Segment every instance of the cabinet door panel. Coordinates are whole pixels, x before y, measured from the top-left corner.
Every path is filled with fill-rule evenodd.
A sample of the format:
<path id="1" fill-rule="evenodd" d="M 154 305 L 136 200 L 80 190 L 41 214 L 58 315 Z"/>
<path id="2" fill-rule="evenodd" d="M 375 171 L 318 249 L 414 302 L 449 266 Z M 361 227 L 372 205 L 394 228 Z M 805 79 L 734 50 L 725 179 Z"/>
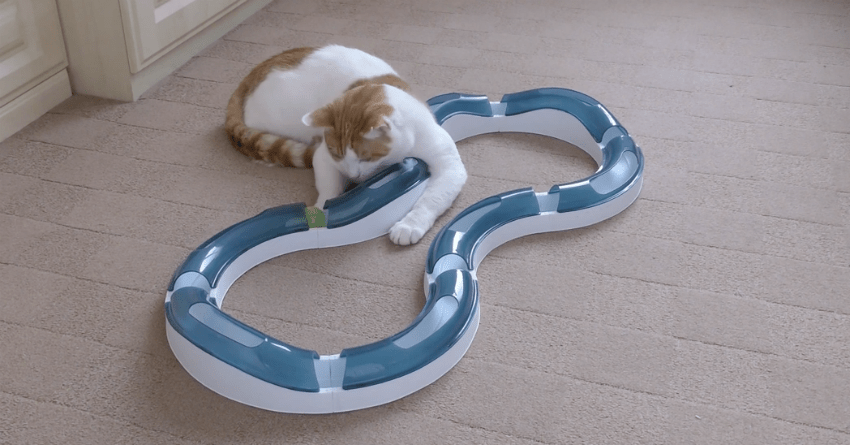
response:
<path id="1" fill-rule="evenodd" d="M 121 6 L 131 72 L 135 73 L 151 62 L 160 53 L 168 50 L 200 31 L 205 25 L 217 19 L 246 0 L 121 0 Z"/>
<path id="2" fill-rule="evenodd" d="M 0 106 L 4 105 L 23 92 L 57 72 L 66 65 L 65 51 L 55 0 L 0 0 Z"/>

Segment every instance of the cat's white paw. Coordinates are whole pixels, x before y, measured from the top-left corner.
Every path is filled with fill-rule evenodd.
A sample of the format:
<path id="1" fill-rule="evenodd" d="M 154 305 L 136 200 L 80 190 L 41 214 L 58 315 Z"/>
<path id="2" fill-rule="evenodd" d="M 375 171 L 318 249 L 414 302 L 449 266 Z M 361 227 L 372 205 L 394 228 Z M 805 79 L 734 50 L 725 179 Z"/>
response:
<path id="1" fill-rule="evenodd" d="M 398 245 L 408 245 L 417 243 L 422 238 L 424 234 L 430 227 L 430 225 L 422 224 L 418 224 L 408 221 L 408 218 L 404 218 L 392 226 L 389 232 L 389 236 L 392 242 Z"/>
<path id="2" fill-rule="evenodd" d="M 326 203 L 327 199 L 320 195 L 317 200 L 313 207 L 315 207 L 319 209 L 324 209 L 325 201 Z"/>

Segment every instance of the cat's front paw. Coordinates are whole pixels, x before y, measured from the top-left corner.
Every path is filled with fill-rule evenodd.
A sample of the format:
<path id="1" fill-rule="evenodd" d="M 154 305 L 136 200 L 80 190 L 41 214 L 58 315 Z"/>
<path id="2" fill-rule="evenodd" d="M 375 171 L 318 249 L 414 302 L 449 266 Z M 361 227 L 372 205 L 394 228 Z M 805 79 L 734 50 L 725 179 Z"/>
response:
<path id="1" fill-rule="evenodd" d="M 389 232 L 389 236 L 392 242 L 398 245 L 408 245 L 417 243 L 422 238 L 424 234 L 431 226 L 427 224 L 417 224 L 414 222 L 408 220 L 408 218 L 404 218 L 392 226 Z"/>
<path id="2" fill-rule="evenodd" d="M 314 207 L 321 210 L 322 209 L 324 209 L 324 206 L 327 199 L 321 196 L 320 195 L 316 202 L 312 207 Z"/>

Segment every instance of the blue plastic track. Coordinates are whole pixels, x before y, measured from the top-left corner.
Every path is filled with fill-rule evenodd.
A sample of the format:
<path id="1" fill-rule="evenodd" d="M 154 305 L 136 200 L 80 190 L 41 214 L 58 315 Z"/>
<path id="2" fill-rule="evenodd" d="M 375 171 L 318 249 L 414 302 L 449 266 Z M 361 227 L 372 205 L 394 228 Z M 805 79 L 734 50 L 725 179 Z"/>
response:
<path id="1" fill-rule="evenodd" d="M 492 117 L 493 113 L 490 102 L 486 96 L 476 95 L 467 95 L 456 93 L 451 93 L 434 97 L 427 101 L 438 123 L 442 124 L 449 118 L 458 114 L 465 114 L 486 117 Z"/>
<path id="2" fill-rule="evenodd" d="M 316 392 L 320 389 L 313 362 L 319 358 L 318 353 L 298 348 L 268 336 L 242 323 L 221 311 L 210 297 L 211 292 L 228 266 L 241 255 L 265 242 L 298 232 L 308 231 L 304 202 L 273 208 L 224 230 L 197 248 L 176 271 L 169 286 L 172 295 L 165 305 L 166 319 L 176 331 L 208 354 L 257 378 L 282 387 L 299 391 Z M 413 158 L 407 158 L 401 163 L 388 167 L 350 191 L 326 203 L 325 210 L 328 214 L 328 226 L 338 227 L 361 219 L 406 193 L 429 177 L 427 167 L 423 162 Z"/>
<path id="3" fill-rule="evenodd" d="M 301 391 L 318 392 L 319 386 L 313 363 L 320 356 L 314 351 L 301 349 L 274 339 L 234 319 L 221 311 L 208 300 L 209 290 L 197 287 L 182 287 L 173 293 L 170 302 L 166 303 L 167 320 L 178 332 L 207 353 L 249 374 L 281 387 Z"/>
<path id="4" fill-rule="evenodd" d="M 433 273 L 436 262 L 445 255 L 455 254 L 464 259 L 469 270 L 473 268 L 472 259 L 475 247 L 492 231 L 513 221 L 523 218 L 540 215 L 540 211 L 538 201 L 532 188 L 528 188 L 504 193 L 482 200 L 464 210 L 440 231 L 430 246 L 427 261 L 427 273 Z"/>
<path id="5" fill-rule="evenodd" d="M 511 116 L 543 109 L 555 109 L 571 115 L 584 125 L 597 143 L 601 143 L 603 158 L 600 169 L 590 177 L 576 182 L 552 185 L 548 195 L 557 195 L 557 206 L 555 210 L 559 213 L 573 212 L 604 204 L 616 199 L 640 181 L 643 171 L 643 155 L 627 132 L 603 105 L 587 95 L 571 90 L 556 88 L 545 88 L 504 95 L 500 103 L 490 103 L 485 96 L 449 94 L 435 97 L 428 102 L 436 118 L 441 124 L 458 115 L 497 116 L 496 109 L 503 109 L 503 116 Z M 532 188 L 499 194 L 485 199 L 467 208 L 441 230 L 431 244 L 427 261 L 427 272 L 432 273 L 438 260 L 447 255 L 455 254 L 465 260 L 469 269 L 473 269 L 472 258 L 474 251 L 487 234 L 500 227 L 519 219 L 537 216 L 542 214 Z"/>
<path id="6" fill-rule="evenodd" d="M 468 271 L 452 270 L 439 275 L 436 280 L 430 287 L 425 307 L 414 322 L 403 331 L 389 338 L 372 344 L 343 350 L 339 357 L 347 359 L 342 389 L 360 388 L 385 382 L 410 373 L 426 365 L 449 350 L 465 331 L 477 306 L 478 301 L 477 284 Z M 440 316 L 436 322 L 430 323 L 426 332 L 418 333 L 425 320 L 433 314 Z M 438 312 L 434 310 L 440 302 L 445 302 Z"/>
<path id="7" fill-rule="evenodd" d="M 412 158 L 407 158 L 401 163 L 385 169 L 373 176 L 363 184 L 336 198 L 328 200 L 325 205 L 325 210 L 328 215 L 327 228 L 333 228 L 342 227 L 359 220 L 372 213 L 386 204 L 410 191 L 429 177 L 427 166 L 419 160 Z"/>
<path id="8" fill-rule="evenodd" d="M 269 209 L 250 219 L 236 224 L 215 235 L 192 252 L 180 267 L 176 271 L 167 290 L 173 291 L 175 282 L 179 276 L 187 272 L 196 272 L 204 276 L 212 287 L 216 287 L 221 274 L 233 260 L 251 248 L 269 240 L 293 233 L 308 230 L 305 212 L 306 206 L 303 202 L 281 206 Z"/>
<path id="9" fill-rule="evenodd" d="M 510 116 L 540 109 L 556 109 L 572 115 L 582 123 L 597 142 L 602 141 L 603 135 L 609 128 L 619 126 L 617 120 L 596 100 L 584 94 L 572 90 L 557 88 L 543 88 L 505 95 L 500 102 L 507 105 L 505 115 Z"/>
<path id="10" fill-rule="evenodd" d="M 381 172 L 348 192 L 326 203 L 327 229 L 310 229 L 305 218 L 305 204 L 299 203 L 276 207 L 224 230 L 197 248 L 176 271 L 168 287 L 170 295 L 165 304 L 166 320 L 180 335 L 215 359 L 222 361 L 253 377 L 283 388 L 308 393 L 324 390 L 354 390 L 384 384 L 422 369 L 449 351 L 468 330 L 479 305 L 478 287 L 474 272 L 474 257 L 483 240 L 498 229 L 521 220 L 590 210 L 618 199 L 631 191 L 636 198 L 642 178 L 644 160 L 641 152 L 627 132 L 603 105 L 590 97 L 575 91 L 557 88 L 544 88 L 504 95 L 500 102 L 490 103 L 486 97 L 453 93 L 432 98 L 428 104 L 440 124 L 465 115 L 484 118 L 503 119 L 543 109 L 557 110 L 575 117 L 599 145 L 603 157 L 599 170 L 589 178 L 574 182 L 553 185 L 546 194 L 537 194 L 530 188 L 506 192 L 484 199 L 461 212 L 437 234 L 429 249 L 425 265 L 430 278 L 425 307 L 409 327 L 390 338 L 371 344 L 343 350 L 334 360 L 343 372 L 332 379 L 336 386 L 326 387 L 328 379 L 319 376 L 318 354 L 277 340 L 238 321 L 221 311 L 211 295 L 228 267 L 241 255 L 266 242 L 313 230 L 343 230 L 422 184 L 430 176 L 423 162 L 410 158 Z M 439 261 L 451 255 L 450 267 L 434 271 Z"/>

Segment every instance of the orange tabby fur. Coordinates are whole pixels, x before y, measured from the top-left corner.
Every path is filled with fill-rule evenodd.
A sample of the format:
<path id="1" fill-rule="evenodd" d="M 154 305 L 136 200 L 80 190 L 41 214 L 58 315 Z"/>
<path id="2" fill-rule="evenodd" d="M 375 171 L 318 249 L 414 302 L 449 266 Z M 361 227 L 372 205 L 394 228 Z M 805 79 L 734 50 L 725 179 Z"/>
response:
<path id="1" fill-rule="evenodd" d="M 343 193 L 347 184 L 365 180 L 380 169 L 409 157 L 415 157 L 425 162 L 431 175 L 424 190 L 409 212 L 389 229 L 389 237 L 395 244 L 406 245 L 417 243 L 456 198 L 467 178 L 467 174 L 452 138 L 437 122 L 426 104 L 409 93 L 410 88 L 385 61 L 362 51 L 337 45 L 328 45 L 320 48 L 300 48 L 284 52 L 258 65 L 240 84 L 228 103 L 225 127 L 235 148 L 249 157 L 286 166 L 313 167 L 318 196 L 314 207 L 322 209 L 328 201 Z"/>
<path id="2" fill-rule="evenodd" d="M 410 86 L 396 75 L 384 75 L 355 81 L 349 88 L 347 93 L 332 103 L 313 113 L 314 126 L 327 127 L 325 138 L 331 156 L 338 159 L 344 156 L 346 146 L 351 147 L 360 158 L 366 160 L 376 160 L 386 155 L 390 150 L 389 145 L 391 141 L 386 134 L 374 139 L 363 139 L 364 134 L 383 124 L 383 119 L 393 113 L 393 108 L 384 102 L 385 96 L 380 85 L 385 84 L 394 86 L 408 92 Z M 273 69 L 287 69 L 296 67 L 303 59 L 311 54 L 316 48 L 305 47 L 288 50 L 259 64 L 245 77 L 231 97 L 227 107 L 225 129 L 233 146 L 242 153 L 254 159 L 290 167 L 311 167 L 313 154 L 322 138 L 316 137 L 308 144 L 282 136 L 254 130 L 246 126 L 244 120 L 244 101 Z M 300 156 L 293 156 L 293 150 L 304 147 Z"/>
<path id="3" fill-rule="evenodd" d="M 291 167 L 312 167 L 312 155 L 317 145 L 321 142 L 320 138 L 314 138 L 308 145 L 299 141 L 267 133 L 254 130 L 246 126 L 244 122 L 244 101 L 265 78 L 271 70 L 292 68 L 298 66 L 304 58 L 310 55 L 317 48 L 303 47 L 285 51 L 257 65 L 242 81 L 232 95 L 228 103 L 226 113 L 225 129 L 233 146 L 242 153 L 254 159 Z M 297 159 L 292 156 L 292 150 L 297 147 L 304 147 L 303 154 Z"/>
<path id="4" fill-rule="evenodd" d="M 312 113 L 313 125 L 319 127 L 326 127 L 325 140 L 332 158 L 339 159 L 345 156 L 346 147 L 350 147 L 360 159 L 369 160 L 380 158 L 388 154 L 390 150 L 389 145 L 391 141 L 388 135 L 384 134 L 375 139 L 363 139 L 364 134 L 384 124 L 384 118 L 389 117 L 395 109 L 386 103 L 384 91 L 381 86 L 371 83 L 357 82 L 361 84 L 349 90 L 347 94 L 339 98 L 332 103 Z"/>

